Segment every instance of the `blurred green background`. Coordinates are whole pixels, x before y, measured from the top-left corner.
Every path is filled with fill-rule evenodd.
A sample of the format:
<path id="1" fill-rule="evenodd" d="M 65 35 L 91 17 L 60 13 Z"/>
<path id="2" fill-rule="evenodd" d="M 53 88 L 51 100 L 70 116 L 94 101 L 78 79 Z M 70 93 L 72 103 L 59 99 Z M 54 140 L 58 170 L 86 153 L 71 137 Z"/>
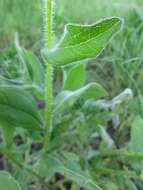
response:
<path id="1" fill-rule="evenodd" d="M 43 0 L 0 0 L 0 36 L 1 34 L 0 46 L 5 47 L 7 43 L 12 42 L 14 32 L 18 32 L 24 44 L 28 44 L 32 43 L 32 44 L 42 38 L 42 28 L 41 1 Z M 56 0 L 57 5 L 56 6 L 56 20 L 55 29 L 62 29 L 64 23 L 70 22 L 77 23 L 82 23 L 84 24 L 96 22 L 99 19 L 108 16 L 119 15 L 117 16 L 127 17 L 128 13 L 137 8 L 139 13 L 140 11 L 140 15 L 143 19 L 143 12 L 140 7 L 141 3 L 143 5 L 142 0 L 102 0 Z"/>

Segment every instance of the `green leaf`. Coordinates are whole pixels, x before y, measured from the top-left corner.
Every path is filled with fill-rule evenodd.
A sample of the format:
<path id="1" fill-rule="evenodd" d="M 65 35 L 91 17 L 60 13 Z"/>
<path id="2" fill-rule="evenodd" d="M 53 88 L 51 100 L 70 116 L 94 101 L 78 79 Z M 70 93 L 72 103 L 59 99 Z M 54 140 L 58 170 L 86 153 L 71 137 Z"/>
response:
<path id="1" fill-rule="evenodd" d="M 102 190 L 92 179 L 89 174 L 83 171 L 82 170 L 79 164 L 75 159 L 75 156 L 73 160 L 72 159 L 70 156 L 70 160 L 66 160 L 62 162 L 58 157 L 58 155 L 50 154 L 49 155 L 42 157 L 38 162 L 35 167 L 35 171 L 39 173 L 41 176 L 46 177 L 47 180 L 54 176 L 55 173 L 59 173 L 63 175 L 69 179 L 76 183 L 81 187 L 85 187 L 88 190 Z"/>
<path id="2" fill-rule="evenodd" d="M 122 19 L 115 17 L 111 18 L 105 19 L 97 23 L 92 25 L 76 25 L 70 24 L 66 25 L 65 32 L 60 42 L 55 49 L 46 51 L 43 52 L 46 59 L 47 63 L 58 65 L 63 65 L 82 60 L 91 58 L 95 58 L 105 47 L 113 35 L 119 31 L 121 27 L 122 23 Z"/>
<path id="3" fill-rule="evenodd" d="M 21 49 L 22 55 L 28 70 L 28 71 L 31 81 L 33 81 L 36 85 L 40 86 L 42 85 L 43 87 L 44 83 L 44 69 L 38 58 L 31 52 L 26 50 L 27 49 Z"/>
<path id="4" fill-rule="evenodd" d="M 12 177 L 9 173 L 1 171 L 0 174 L 0 189 L 3 190 L 21 190 L 21 188 L 17 181 Z"/>
<path id="5" fill-rule="evenodd" d="M 47 180 L 48 181 L 53 177 L 55 173 L 59 171 L 60 166 L 58 162 L 50 157 L 50 155 L 46 155 L 48 156 L 41 156 L 37 162 L 34 167 L 35 172 L 39 174 L 40 176 L 44 178 L 45 176 Z"/>
<path id="6" fill-rule="evenodd" d="M 136 152 L 143 152 L 143 145 L 142 147 L 143 143 L 143 120 L 140 116 L 136 116 L 132 125 L 131 132 L 131 139 L 130 146 L 131 150 L 135 151 Z"/>
<path id="7" fill-rule="evenodd" d="M 76 90 L 80 88 L 85 84 L 86 76 L 85 67 L 85 63 L 82 63 L 72 66 L 68 69 L 64 68 L 64 90 Z"/>
<path id="8" fill-rule="evenodd" d="M 0 122 L 3 126 L 5 124 L 13 126 L 21 126 L 25 128 L 39 130 L 42 124 L 41 118 L 38 112 L 38 109 L 34 100 L 32 96 L 27 92 L 17 87 L 4 86 L 0 86 Z"/>
<path id="9" fill-rule="evenodd" d="M 17 80 L 10 79 L 2 76 L 0 74 L 0 83 L 1 87 L 3 85 L 22 85 L 20 84 L 22 83 Z"/>
<path id="10" fill-rule="evenodd" d="M 56 98 L 54 104 L 54 113 L 60 112 L 64 110 L 69 108 L 69 107 L 73 106 L 73 105 L 79 98 L 83 98 L 81 99 L 85 100 L 93 98 L 95 99 L 107 96 L 108 95 L 105 89 L 100 85 L 96 83 L 91 83 L 75 91 L 62 91 Z"/>
<path id="11" fill-rule="evenodd" d="M 105 190 L 118 190 L 118 188 L 116 184 L 112 182 L 109 181 L 109 183 L 108 181 L 105 187 Z"/>
<path id="12" fill-rule="evenodd" d="M 71 166 L 71 163 L 70 166 L 65 167 L 64 165 L 62 166 L 61 167 L 59 172 L 65 176 L 69 179 L 76 183 L 81 187 L 85 187 L 88 190 L 103 190 L 91 179 L 90 175 L 87 174 L 79 169 L 78 171 L 77 167 L 78 169 L 78 165 L 76 163 L 75 166 L 73 162 Z"/>
<path id="13" fill-rule="evenodd" d="M 15 36 L 15 44 L 19 59 L 19 60 L 21 64 L 22 70 L 23 68 L 24 78 L 25 80 L 29 80 L 35 84 L 39 86 L 43 86 L 44 84 L 44 68 L 37 56 L 33 53 L 25 49 L 20 46 L 19 41 L 17 36 Z"/>

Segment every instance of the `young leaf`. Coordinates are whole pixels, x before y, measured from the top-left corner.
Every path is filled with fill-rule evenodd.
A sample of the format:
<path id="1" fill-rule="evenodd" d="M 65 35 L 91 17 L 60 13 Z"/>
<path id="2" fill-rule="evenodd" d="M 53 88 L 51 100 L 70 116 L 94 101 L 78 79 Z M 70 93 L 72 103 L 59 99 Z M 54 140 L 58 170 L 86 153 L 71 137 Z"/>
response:
<path id="1" fill-rule="evenodd" d="M 85 67 L 85 63 L 81 63 L 76 65 L 75 65 L 68 69 L 64 68 L 64 90 L 76 90 L 80 88 L 85 84 L 86 76 Z"/>
<path id="2" fill-rule="evenodd" d="M 3 190 L 21 190 L 21 188 L 17 181 L 12 177 L 9 173 L 1 171 L 0 174 L 0 189 Z"/>
<path id="3" fill-rule="evenodd" d="M 40 86 L 44 84 L 44 69 L 38 58 L 31 52 L 24 49 L 21 49 L 21 52 L 24 60 L 27 67 L 27 68 L 31 81 L 33 81 L 36 85 Z"/>
<path id="4" fill-rule="evenodd" d="M 33 98 L 29 93 L 23 90 L 16 87 L 4 86 L 0 86 L 0 123 L 2 124 L 7 123 L 7 125 L 18 126 L 23 126 L 21 127 L 32 129 L 39 130 L 42 124 L 40 115 L 39 115 L 37 107 Z"/>
<path id="5" fill-rule="evenodd" d="M 62 91 L 56 98 L 54 103 L 55 107 L 54 108 L 54 112 L 59 112 L 69 108 L 70 107 L 80 98 L 81 98 L 85 100 L 93 98 L 95 99 L 100 98 L 108 95 L 106 91 L 102 86 L 96 83 L 91 83 L 75 91 Z"/>
<path id="6" fill-rule="evenodd" d="M 21 66 L 23 68 L 23 72 L 25 75 L 25 79 L 30 79 L 30 81 L 31 81 L 35 84 L 39 86 L 43 86 L 44 82 L 44 69 L 40 61 L 36 55 L 35 55 L 31 52 L 21 47 L 19 43 L 17 35 L 15 37 L 15 44 Z"/>
<path id="7" fill-rule="evenodd" d="M 118 32 L 121 27 L 122 23 L 121 19 L 116 17 L 112 17 L 114 18 L 105 19 L 93 25 L 76 25 L 70 24 L 66 25 L 65 32 L 62 39 L 55 49 L 46 51 L 43 52 L 46 59 L 47 63 L 58 65 L 58 66 L 63 65 L 82 60 L 91 58 L 95 58 L 105 47 L 113 35 L 117 32 Z"/>

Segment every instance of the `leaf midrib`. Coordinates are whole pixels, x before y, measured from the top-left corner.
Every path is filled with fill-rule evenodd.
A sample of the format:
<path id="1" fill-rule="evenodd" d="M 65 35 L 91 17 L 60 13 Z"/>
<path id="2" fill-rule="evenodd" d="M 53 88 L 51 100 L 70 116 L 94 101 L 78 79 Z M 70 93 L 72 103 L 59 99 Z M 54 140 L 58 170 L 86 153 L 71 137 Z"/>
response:
<path id="1" fill-rule="evenodd" d="M 107 30 L 102 32 L 94 37 L 90 38 L 90 39 L 83 42 L 83 41 L 79 43 L 77 43 L 74 45 L 70 45 L 63 47 L 59 45 L 62 45 L 63 40 L 61 41 L 57 48 L 53 50 L 53 52 L 60 49 L 66 49 L 70 47 L 74 47 L 88 42 L 93 40 L 94 39 L 98 38 L 99 37 L 105 33 L 106 33 L 112 29 L 113 27 L 117 26 L 120 22 L 119 20 L 117 23 L 113 24 L 114 25 Z M 81 35 L 83 32 L 80 33 Z M 75 35 L 73 36 L 76 36 L 77 34 Z M 78 34 L 78 36 L 79 34 L 78 32 Z"/>
<path id="2" fill-rule="evenodd" d="M 13 105 L 8 104 L 4 103 L 0 103 L 0 105 L 6 106 L 11 108 L 15 110 L 18 110 L 25 113 L 25 114 L 30 115 L 41 123 L 39 119 L 37 118 L 39 117 L 35 117 L 31 112 L 27 112 L 23 109 L 19 109 L 19 108 Z M 0 93 L 4 94 L 4 95 L 7 100 L 8 103 L 7 95 L 3 92 L 1 91 Z M 31 103 L 27 97 L 25 95 L 24 98 L 30 103 Z M 23 96 L 23 95 L 22 94 L 22 96 Z"/>
<path id="3" fill-rule="evenodd" d="M 39 119 L 33 116 L 33 115 L 26 112 L 20 109 L 18 109 L 14 107 L 10 106 L 7 104 L 1 104 L 0 102 L 0 106 L 3 106 L 15 111 L 16 111 L 26 114 L 24 115 L 28 115 L 34 119 L 37 123 L 41 124 L 42 123 L 38 120 Z M 20 124 L 20 123 L 19 122 L 19 124 Z"/>

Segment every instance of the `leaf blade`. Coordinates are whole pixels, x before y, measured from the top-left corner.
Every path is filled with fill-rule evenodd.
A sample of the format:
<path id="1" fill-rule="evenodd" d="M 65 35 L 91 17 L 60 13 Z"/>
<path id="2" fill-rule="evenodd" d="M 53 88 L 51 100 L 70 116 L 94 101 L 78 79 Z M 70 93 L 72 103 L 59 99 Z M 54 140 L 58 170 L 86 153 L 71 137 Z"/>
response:
<path id="1" fill-rule="evenodd" d="M 131 139 L 130 146 L 131 150 L 132 150 L 136 152 L 143 152 L 143 146 L 142 148 L 143 140 L 142 136 L 143 132 L 143 120 L 139 115 L 137 116 L 136 116 L 132 124 L 131 133 Z"/>
<path id="2" fill-rule="evenodd" d="M 5 172 L 2 172 L 1 170 L 0 175 L 0 188 L 4 190 L 21 190 L 20 186 L 17 182 L 9 173 Z"/>
<path id="3" fill-rule="evenodd" d="M 37 109 L 36 104 L 32 96 L 27 92 L 17 87 L 4 86 L 0 86 L 0 121 L 1 123 L 5 123 L 5 122 L 9 124 L 18 126 L 21 125 L 25 128 L 36 129 L 38 129 L 39 130 L 42 124 L 41 118 L 38 112 L 38 107 Z"/>
<path id="4" fill-rule="evenodd" d="M 82 87 L 85 83 L 86 79 L 85 64 L 86 63 L 81 63 L 77 64 L 73 66 L 70 68 L 68 69 L 70 70 L 64 69 L 64 90 L 77 90 L 77 89 Z"/>
<path id="5" fill-rule="evenodd" d="M 44 55 L 48 63 L 57 65 L 59 66 L 82 60 L 91 58 L 95 57 L 102 51 L 109 41 L 114 34 L 118 32 L 121 27 L 122 23 L 122 20 L 116 17 L 114 17 L 109 19 L 105 19 L 93 25 L 84 26 L 76 25 L 67 25 L 65 31 L 64 37 L 63 38 L 56 48 L 50 51 L 44 53 Z"/>
<path id="6" fill-rule="evenodd" d="M 104 88 L 100 85 L 97 83 L 90 83 L 75 91 L 62 91 L 56 98 L 54 104 L 55 105 L 54 109 L 54 113 L 57 113 L 66 109 L 70 107 L 80 98 L 84 99 L 85 100 L 92 98 L 97 99 L 108 95 L 108 94 Z"/>

